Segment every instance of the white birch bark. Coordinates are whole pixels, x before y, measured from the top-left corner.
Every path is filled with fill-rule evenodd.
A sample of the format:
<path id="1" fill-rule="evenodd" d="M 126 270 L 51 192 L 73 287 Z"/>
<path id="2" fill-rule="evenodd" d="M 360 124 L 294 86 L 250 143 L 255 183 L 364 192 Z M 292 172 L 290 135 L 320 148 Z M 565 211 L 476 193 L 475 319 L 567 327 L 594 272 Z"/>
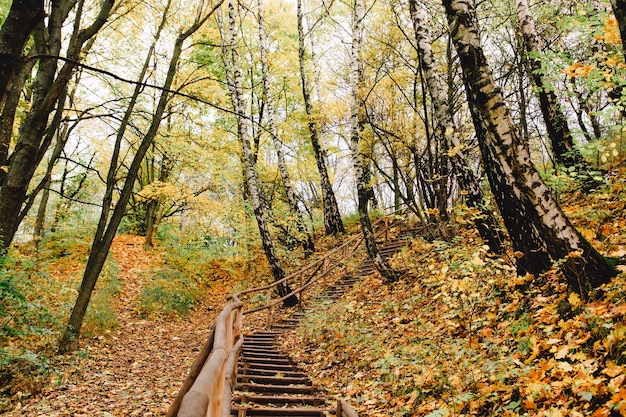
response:
<path id="1" fill-rule="evenodd" d="M 617 272 L 576 230 L 561 209 L 531 161 L 528 147 L 516 134 L 511 116 L 502 94 L 496 86 L 481 46 L 474 0 L 443 0 L 453 41 L 461 62 L 469 101 L 475 106 L 477 121 L 484 127 L 486 134 L 480 144 L 484 162 L 495 197 L 516 250 L 520 252 L 519 264 L 532 273 L 543 272 L 550 267 L 550 258 L 554 261 L 564 259 L 562 267 L 569 284 L 577 291 L 587 294 L 592 288 L 608 281 Z"/>
<path id="2" fill-rule="evenodd" d="M 250 118 L 247 114 L 245 97 L 243 91 L 243 79 L 237 47 L 237 34 L 238 28 L 236 22 L 237 6 L 234 1 L 230 0 L 228 4 L 228 28 L 220 27 L 223 35 L 223 44 L 224 60 L 227 76 L 227 81 L 233 107 L 237 121 L 237 131 L 242 148 L 242 152 L 245 178 L 251 203 L 259 231 L 263 248 L 275 281 L 281 280 L 286 276 L 276 252 L 269 230 L 267 216 L 263 202 L 262 191 L 255 164 L 255 159 L 252 151 L 250 130 Z M 284 298 L 291 290 L 285 282 L 277 286 L 279 295 Z M 298 304 L 297 296 L 293 295 L 283 301 L 285 305 L 290 306 Z"/>
<path id="3" fill-rule="evenodd" d="M 378 250 L 368 212 L 368 205 L 373 195 L 373 189 L 369 180 L 368 163 L 364 157 L 364 152 L 361 140 L 361 134 L 363 123 L 363 106 L 361 100 L 361 91 L 363 74 L 362 61 L 360 57 L 360 51 L 363 33 L 364 7 L 364 0 L 354 0 L 353 7 L 352 38 L 350 68 L 351 103 L 350 108 L 350 142 L 353 167 L 355 173 L 357 189 L 358 211 L 367 252 L 375 267 L 387 282 L 391 282 L 397 279 L 397 275 L 382 256 Z"/>
<path id="4" fill-rule="evenodd" d="M 272 95 L 267 54 L 267 38 L 265 30 L 263 0 L 257 0 L 259 33 L 259 42 L 263 88 L 270 136 L 277 155 L 277 163 L 285 191 L 288 203 L 292 214 L 295 218 L 297 228 L 299 235 L 297 239 L 304 249 L 305 254 L 310 255 L 314 250 L 314 245 L 311 237 L 307 230 L 303 215 L 298 205 L 298 201 L 291 182 L 283 149 L 283 144 L 279 137 L 278 130 L 276 124 L 273 97 Z"/>

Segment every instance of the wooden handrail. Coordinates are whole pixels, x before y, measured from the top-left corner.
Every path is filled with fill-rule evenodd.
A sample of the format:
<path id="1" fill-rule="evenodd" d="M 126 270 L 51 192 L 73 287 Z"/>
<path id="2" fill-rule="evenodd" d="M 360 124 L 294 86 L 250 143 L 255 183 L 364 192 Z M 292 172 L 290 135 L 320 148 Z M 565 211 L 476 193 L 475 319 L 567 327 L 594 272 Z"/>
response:
<path id="1" fill-rule="evenodd" d="M 317 266 L 321 267 L 330 257 L 343 251 L 356 241 L 357 242 L 349 253 L 341 257 L 341 259 L 327 269 L 325 272 L 314 278 L 312 276 L 305 285 L 301 285 L 287 294 L 277 299 L 272 299 L 270 303 L 266 299 L 266 304 L 253 309 L 244 311 L 245 315 L 272 308 L 276 306 L 288 298 L 294 295 L 301 294 L 303 290 L 311 286 L 309 282 L 317 280 L 325 276 L 333 269 L 346 260 L 349 256 L 354 254 L 364 239 L 363 234 L 357 234 L 349 239 L 345 242 L 322 257 L 282 279 L 260 287 L 253 288 L 239 292 L 235 294 L 238 297 L 256 292 L 266 291 L 295 277 L 301 276 L 305 272 Z M 389 216 L 383 216 L 372 223 L 373 227 L 384 221 L 386 226 L 374 235 L 377 236 L 383 235 L 386 242 L 388 238 L 389 220 Z"/>
<path id="2" fill-rule="evenodd" d="M 222 417 L 230 414 L 230 392 L 235 372 L 235 366 L 243 341 L 241 333 L 241 324 L 243 309 L 243 303 L 235 296 L 231 296 L 223 310 L 217 317 L 214 329 L 194 363 L 192 370 L 183 385 L 167 414 L 168 417 Z M 227 394 L 229 399 L 225 401 Z"/>
<path id="3" fill-rule="evenodd" d="M 312 263 L 280 280 L 267 285 L 242 291 L 229 296 L 227 303 L 216 319 L 215 325 L 203 347 L 192 364 L 190 371 L 174 401 L 168 410 L 166 417 L 226 417 L 230 415 L 230 400 L 232 387 L 236 378 L 238 356 L 243 344 L 243 337 L 241 333 L 242 318 L 244 314 L 248 314 L 271 308 L 294 294 L 302 295 L 303 291 L 319 281 L 323 277 L 354 254 L 363 241 L 363 235 L 356 235 L 338 247 Z M 268 290 L 267 305 L 244 312 L 240 296 Z M 271 301 L 271 290 L 278 285 L 295 277 L 300 277 L 300 286 L 282 298 Z M 337 402 L 337 417 L 357 417 L 354 411 L 343 399 Z M 384 234 L 387 241 L 388 217 L 386 216 L 372 223 L 377 226 L 382 220 L 386 223 L 384 229 L 375 235 Z M 330 265 L 326 265 L 331 257 L 340 253 L 346 251 L 337 261 Z M 314 270 L 307 279 L 303 280 L 304 272 Z M 349 252 L 345 250 L 356 242 Z"/>
<path id="4" fill-rule="evenodd" d="M 337 407 L 336 405 L 337 410 L 336 415 L 338 417 L 358 417 L 358 416 L 354 409 L 343 399 L 339 399 L 337 402 Z"/>

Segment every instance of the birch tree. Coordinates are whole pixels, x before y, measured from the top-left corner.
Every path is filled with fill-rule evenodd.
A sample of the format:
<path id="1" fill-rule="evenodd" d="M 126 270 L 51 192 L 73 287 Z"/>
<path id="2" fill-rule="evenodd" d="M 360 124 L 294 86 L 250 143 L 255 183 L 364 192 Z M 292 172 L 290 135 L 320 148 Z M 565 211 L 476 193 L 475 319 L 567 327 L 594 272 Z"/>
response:
<path id="1" fill-rule="evenodd" d="M 364 157 L 366 151 L 363 147 L 363 143 L 361 139 L 361 133 L 365 124 L 364 117 L 365 112 L 361 96 L 361 90 L 363 86 L 363 69 L 360 54 L 365 14 L 365 8 L 363 0 L 355 0 L 353 4 L 352 27 L 352 38 L 350 62 L 350 141 L 351 153 L 356 180 L 358 202 L 357 207 L 363 235 L 368 255 L 373 262 L 375 267 L 387 282 L 395 281 L 398 277 L 397 275 L 382 256 L 378 250 L 369 214 L 368 207 L 373 196 L 373 189 L 370 181 L 371 177 L 369 164 L 369 160 Z"/>
<path id="2" fill-rule="evenodd" d="M 278 168 L 283 184 L 288 204 L 292 214 L 295 218 L 299 236 L 297 237 L 304 250 L 305 254 L 310 255 L 314 250 L 314 246 L 313 241 L 307 229 L 303 214 L 299 207 L 297 199 L 288 170 L 282 143 L 280 139 L 276 123 L 276 115 L 274 109 L 274 102 L 271 87 L 268 61 L 267 56 L 267 38 L 264 13 L 263 0 L 257 0 L 259 35 L 259 41 L 261 68 L 261 75 L 263 86 L 263 95 L 265 103 L 269 132 L 277 157 Z"/>
<path id="3" fill-rule="evenodd" d="M 467 205 L 481 211 L 481 215 L 476 218 L 475 223 L 480 235 L 487 244 L 492 252 L 500 254 L 503 250 L 503 236 L 495 219 L 492 212 L 485 205 L 485 199 L 478 180 L 472 171 L 466 158 L 458 131 L 454 123 L 448 102 L 447 90 L 438 74 L 429 34 L 426 26 L 427 16 L 424 10 L 419 7 L 416 0 L 409 0 L 409 7 L 415 33 L 419 61 L 433 106 L 434 132 L 435 139 L 441 142 L 450 141 L 450 145 L 445 148 L 452 148 L 452 158 L 457 175 L 457 179 L 462 189 L 467 192 Z"/>
<path id="4" fill-rule="evenodd" d="M 461 63 L 468 99 L 475 108 L 476 123 L 482 125 L 486 133 L 479 142 L 484 163 L 493 193 L 516 252 L 519 273 L 537 274 L 547 270 L 553 261 L 559 262 L 570 287 L 584 295 L 588 295 L 593 289 L 616 275 L 616 271 L 577 231 L 563 212 L 532 162 L 527 144 L 520 140 L 514 128 L 511 116 L 500 89 L 496 86 L 481 44 L 474 0 L 443 0 L 452 39 Z"/>
<path id="5" fill-rule="evenodd" d="M 304 19 L 303 0 L 297 0 L 298 50 L 301 83 L 303 99 L 307 118 L 307 123 L 311 142 L 314 152 L 316 162 L 320 177 L 320 185 L 322 193 L 322 197 L 325 229 L 327 235 L 333 235 L 344 232 L 344 227 L 339 210 L 326 164 L 325 154 L 320 139 L 320 130 L 318 120 L 311 96 L 312 89 L 307 71 L 306 58 L 306 43 L 307 35 L 305 32 Z"/>
<path id="6" fill-rule="evenodd" d="M 573 138 L 565 115 L 553 87 L 545 77 L 541 59 L 539 57 L 543 50 L 540 44 L 538 35 L 529 9 L 528 0 L 515 0 L 516 7 L 520 30 L 527 57 L 528 72 L 536 87 L 536 93 L 539 99 L 540 107 L 548 135 L 550 140 L 555 161 L 562 166 L 576 168 L 582 174 L 590 175 L 590 170 L 579 150 L 575 147 Z"/>
<path id="7" fill-rule="evenodd" d="M 262 193 L 263 193 L 255 164 L 256 159 L 252 149 L 249 123 L 251 119 L 247 113 L 243 87 L 243 76 L 239 61 L 239 53 L 237 49 L 237 37 L 238 27 L 236 23 L 238 6 L 231 0 L 228 3 L 228 27 L 224 27 L 223 19 L 220 19 L 220 30 L 222 34 L 222 42 L 223 58 L 226 71 L 227 84 L 237 123 L 237 133 L 242 149 L 243 169 L 249 198 L 256 220 L 263 248 L 275 281 L 281 281 L 286 275 L 276 252 L 269 228 L 267 214 Z M 281 297 L 286 297 L 292 291 L 285 281 L 277 286 L 277 291 Z M 283 300 L 284 306 L 292 306 L 298 304 L 298 299 L 294 294 Z"/>

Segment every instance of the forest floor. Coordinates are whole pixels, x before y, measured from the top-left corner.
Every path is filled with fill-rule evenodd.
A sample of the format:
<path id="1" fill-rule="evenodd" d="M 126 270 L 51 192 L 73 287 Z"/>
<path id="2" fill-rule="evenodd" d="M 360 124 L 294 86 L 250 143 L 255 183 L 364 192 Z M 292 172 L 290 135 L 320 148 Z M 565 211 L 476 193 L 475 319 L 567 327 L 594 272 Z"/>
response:
<path id="1" fill-rule="evenodd" d="M 38 394 L 19 401 L 13 411 L 6 413 L 6 416 L 96 416 L 100 417 L 121 416 L 155 416 L 164 414 L 178 391 L 196 354 L 208 336 L 208 331 L 231 289 L 220 282 L 214 282 L 200 304 L 187 317 L 146 319 L 141 317 L 135 308 L 137 296 L 143 285 L 143 272 L 159 266 L 162 261 L 157 251 L 146 251 L 142 246 L 143 238 L 139 236 L 124 235 L 116 238 L 112 250 L 119 268 L 118 276 L 122 282 L 120 292 L 112 301 L 120 326 L 106 334 L 81 341 L 79 353 L 64 356 L 56 366 L 64 371 L 62 375 L 52 374 L 54 381 Z"/>
<path id="2" fill-rule="evenodd" d="M 297 331 L 283 337 L 284 348 L 308 369 L 316 384 L 327 389 L 332 396 L 346 398 L 363 416 L 587 416 L 604 417 L 626 415 L 626 282 L 623 274 L 602 288 L 603 296 L 586 302 L 568 288 L 556 267 L 540 277 L 516 276 L 512 251 L 499 258 L 488 253 L 472 226 L 472 210 L 458 206 L 455 213 L 459 234 L 450 241 L 427 241 L 417 237 L 392 260 L 393 267 L 403 272 L 403 278 L 393 285 L 385 285 L 377 275 L 370 275 L 334 305 L 322 304 L 311 312 Z M 234 287 L 243 283 L 216 279 L 207 287 L 200 303 L 187 316 L 146 317 L 138 311 L 137 298 L 145 284 L 145 271 L 164 266 L 160 250 L 144 250 L 141 237 L 125 235 L 116 238 L 112 251 L 118 268 L 119 292 L 111 300 L 119 325 L 113 330 L 83 338 L 78 352 L 58 358 L 43 390 L 33 395 L 16 394 L 9 416 L 164 416 L 186 375 L 191 362 L 208 335 L 208 329 Z M 626 182 L 619 182 L 605 192 L 569 196 L 561 203 L 582 234 L 604 254 L 625 262 L 626 258 Z M 50 271 L 53 282 L 82 269 L 80 261 L 70 266 L 66 260 Z"/>
<path id="3" fill-rule="evenodd" d="M 331 395 L 344 398 L 362 415 L 373 417 L 394 416 L 498 416 L 593 417 L 626 416 L 626 332 L 626 203 L 624 183 L 616 183 L 612 189 L 589 196 L 573 195 L 563 202 L 567 212 L 583 235 L 605 254 L 618 261 L 619 276 L 601 288 L 600 298 L 584 301 L 567 285 L 557 266 L 541 276 L 517 276 L 512 250 L 500 257 L 489 254 L 471 223 L 472 210 L 457 207 L 458 234 L 450 241 L 429 241 L 417 236 L 391 261 L 394 268 L 403 272 L 402 279 L 388 286 L 376 275 L 365 277 L 338 303 L 321 305 L 304 319 L 298 330 L 282 337 L 284 346 L 309 372 L 315 383 L 328 389 Z"/>

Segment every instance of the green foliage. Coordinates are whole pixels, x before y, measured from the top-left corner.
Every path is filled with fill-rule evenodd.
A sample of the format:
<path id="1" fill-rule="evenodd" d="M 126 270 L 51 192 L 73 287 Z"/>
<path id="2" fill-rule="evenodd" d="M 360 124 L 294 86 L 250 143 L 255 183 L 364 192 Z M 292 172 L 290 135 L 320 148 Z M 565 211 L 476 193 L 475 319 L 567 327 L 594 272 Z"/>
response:
<path id="1" fill-rule="evenodd" d="M 166 266 L 166 268 L 152 272 L 150 277 L 145 284 L 139 296 L 139 311 L 146 316 L 162 314 L 167 316 L 176 315 L 185 315 L 198 301 L 201 295 L 197 284 L 179 271 Z"/>
<path id="2" fill-rule="evenodd" d="M 69 211 L 64 211 L 54 222 L 51 226 L 50 230 L 45 233 L 40 243 L 39 248 L 40 255 L 47 259 L 53 259 L 68 256 L 73 256 L 86 257 L 93 239 L 94 224 L 87 213 L 82 213 L 78 210 L 71 210 Z"/>
<path id="3" fill-rule="evenodd" d="M 52 332 L 49 327 L 53 322 L 53 318 L 44 306 L 38 302 L 31 300 L 28 296 L 33 290 L 28 274 L 29 270 L 28 265 L 23 265 L 24 269 L 17 273 L 13 270 L 4 267 L 0 268 L 0 342 L 4 342 L 10 337 L 27 338 L 34 335 L 39 335 Z M 7 265 L 11 263 L 10 259 L 1 259 L 0 264 Z"/>
<path id="4" fill-rule="evenodd" d="M 83 334 L 87 336 L 92 335 L 100 335 L 108 331 L 116 329 L 119 325 L 117 315 L 111 303 L 114 296 L 118 294 L 121 288 L 121 281 L 118 276 L 119 268 L 116 264 L 107 264 L 99 280 L 98 285 L 90 301 L 83 324 Z"/>
<path id="5" fill-rule="evenodd" d="M 135 234 L 145 236 L 147 228 L 147 209 L 146 204 L 135 204 L 127 210 L 127 214 L 123 218 L 118 229 L 118 233 L 123 234 Z"/>
<path id="6" fill-rule="evenodd" d="M 40 338 L 48 339 L 55 334 L 54 329 L 57 323 L 55 319 L 43 305 L 39 303 L 34 295 L 36 292 L 29 275 L 34 272 L 34 263 L 25 262 L 20 264 L 14 259 L 0 255 L 0 396 L 11 395 L 20 390 L 31 393 L 37 393 L 47 380 L 52 369 L 47 354 L 43 352 L 33 352 L 35 348 L 40 349 Z M 0 413 L 11 407 L 11 401 L 6 398 L 0 398 Z M 30 346 L 29 350 L 18 346 Z"/>

